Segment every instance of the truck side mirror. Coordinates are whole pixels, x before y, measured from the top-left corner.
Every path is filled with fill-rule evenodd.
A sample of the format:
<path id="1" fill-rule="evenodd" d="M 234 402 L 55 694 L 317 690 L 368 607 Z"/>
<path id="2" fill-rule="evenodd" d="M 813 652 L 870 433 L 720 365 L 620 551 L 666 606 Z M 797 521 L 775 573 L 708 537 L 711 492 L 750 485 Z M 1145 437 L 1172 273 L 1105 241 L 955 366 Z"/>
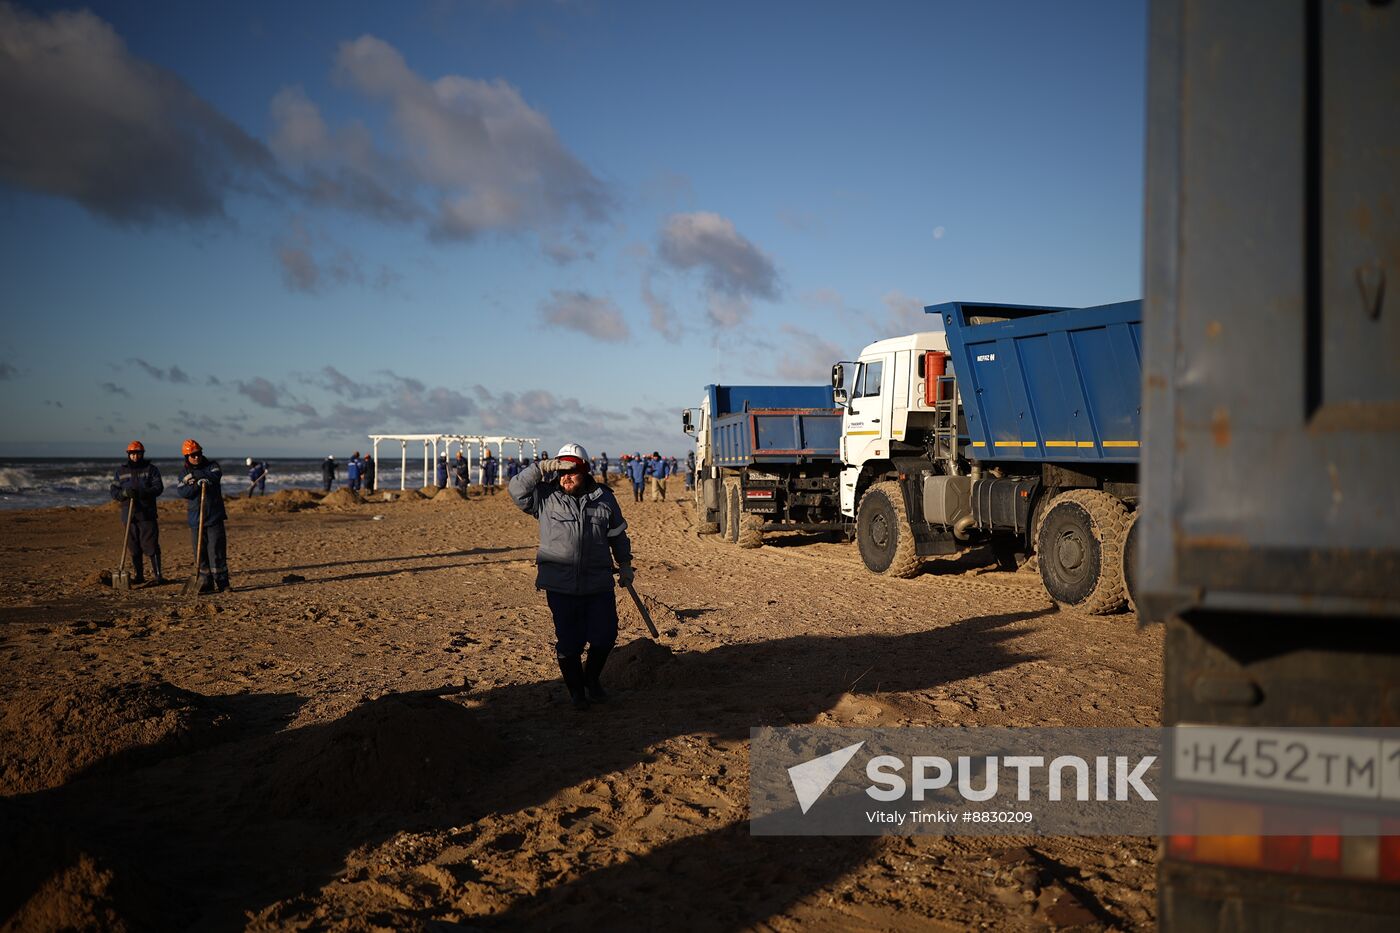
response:
<path id="1" fill-rule="evenodd" d="M 688 435 L 694 436 L 695 431 L 690 408 L 682 411 L 682 424 L 683 432 Z"/>
<path id="2" fill-rule="evenodd" d="M 831 381 L 834 401 L 838 406 L 847 407 L 849 403 L 848 393 L 845 387 L 845 376 L 844 364 L 839 362 L 833 365 L 831 373 Z"/>

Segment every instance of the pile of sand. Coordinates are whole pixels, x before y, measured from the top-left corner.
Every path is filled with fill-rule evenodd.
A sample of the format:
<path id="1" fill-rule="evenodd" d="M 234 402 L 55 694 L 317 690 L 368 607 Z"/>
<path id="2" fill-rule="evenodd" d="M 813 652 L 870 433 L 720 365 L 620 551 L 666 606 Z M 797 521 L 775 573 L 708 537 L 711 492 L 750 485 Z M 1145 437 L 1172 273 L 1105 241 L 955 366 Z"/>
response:
<path id="1" fill-rule="evenodd" d="M 271 495 L 229 500 L 228 505 L 235 506 L 241 503 L 243 510 L 258 512 L 294 512 L 315 507 L 324 495 L 303 489 L 290 489 L 277 492 Z"/>
<path id="2" fill-rule="evenodd" d="M 423 499 L 422 494 L 416 489 L 409 489 L 399 490 L 382 490 L 381 494 L 384 501 L 414 501 Z"/>
<path id="3" fill-rule="evenodd" d="M 363 503 L 363 499 L 355 492 L 347 488 L 340 488 L 328 494 L 320 500 L 319 505 L 323 507 L 334 508 L 348 508 L 355 507 Z"/>
<path id="4" fill-rule="evenodd" d="M 423 486 L 418 491 L 422 497 L 431 499 L 440 491 L 438 487 L 434 486 Z"/>
<path id="5" fill-rule="evenodd" d="M 245 794 L 257 801 L 257 812 L 284 817 L 361 818 L 392 813 L 421 814 L 445 807 L 460 808 L 483 773 L 501 760 L 502 747 L 465 707 L 439 696 L 425 693 L 394 694 L 363 704 L 333 723 L 296 729 L 281 738 L 282 748 L 271 756 Z"/>
<path id="6" fill-rule="evenodd" d="M 676 667 L 675 655 L 670 648 L 644 636 L 619 647 L 610 655 L 602 678 L 605 686 L 626 689 L 633 689 L 652 685 L 669 677 Z"/>
<path id="7" fill-rule="evenodd" d="M 214 733 L 230 724 L 229 717 L 215 708 L 203 696 L 180 689 L 159 679 L 111 686 L 80 685 L 57 693 L 25 693 L 6 701 L 0 713 L 0 794 L 25 793 L 60 786 L 79 774 L 130 769 L 178 751 L 187 751 L 209 743 Z"/>
<path id="8" fill-rule="evenodd" d="M 454 487 L 448 487 L 438 491 L 437 495 L 433 497 L 432 502 L 435 505 L 458 505 L 468 501 L 468 495 L 464 490 Z"/>

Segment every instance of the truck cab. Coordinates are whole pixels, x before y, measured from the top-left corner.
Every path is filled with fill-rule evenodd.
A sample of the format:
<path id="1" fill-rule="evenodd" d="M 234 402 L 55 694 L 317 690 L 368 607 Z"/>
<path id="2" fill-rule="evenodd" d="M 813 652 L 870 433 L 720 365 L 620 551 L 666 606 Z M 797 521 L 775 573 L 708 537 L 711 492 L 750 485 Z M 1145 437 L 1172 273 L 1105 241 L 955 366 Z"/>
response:
<path id="1" fill-rule="evenodd" d="M 930 353 L 946 361 L 948 343 L 942 331 L 929 331 L 877 341 L 863 349 L 857 361 L 837 363 L 833 370 L 833 386 L 839 404 L 844 404 L 842 423 L 842 472 L 840 490 L 841 512 L 854 519 L 857 500 L 872 477 L 888 470 L 890 458 L 898 452 L 922 455 L 936 424 L 936 392 L 928 391 Z M 943 366 L 935 364 L 934 380 L 943 375 Z"/>

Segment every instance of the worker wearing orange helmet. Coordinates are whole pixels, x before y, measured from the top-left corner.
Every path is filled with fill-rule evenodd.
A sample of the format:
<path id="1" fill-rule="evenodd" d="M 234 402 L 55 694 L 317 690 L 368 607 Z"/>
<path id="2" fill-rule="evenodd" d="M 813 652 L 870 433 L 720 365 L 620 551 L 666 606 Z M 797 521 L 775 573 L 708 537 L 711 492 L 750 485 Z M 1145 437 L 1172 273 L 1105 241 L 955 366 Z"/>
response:
<path id="1" fill-rule="evenodd" d="M 191 531 L 192 546 L 199 555 L 200 592 L 223 592 L 230 589 L 225 526 L 226 512 L 220 486 L 222 473 L 219 463 L 204 456 L 201 446 L 193 439 L 186 439 L 182 445 L 183 464 L 181 480 L 176 492 L 187 501 L 187 518 Z M 204 540 L 202 548 L 198 542 L 201 501 L 203 505 L 203 523 Z"/>
<path id="2" fill-rule="evenodd" d="M 163 576 L 158 531 L 157 499 L 163 491 L 163 480 L 155 464 L 145 459 L 145 448 L 141 441 L 135 440 L 128 445 L 126 462 L 117 467 L 110 489 L 112 498 L 121 502 L 121 518 L 127 529 L 126 547 L 131 559 L 133 570 L 132 583 L 146 583 L 142 555 L 150 557 L 153 586 L 167 582 Z"/>

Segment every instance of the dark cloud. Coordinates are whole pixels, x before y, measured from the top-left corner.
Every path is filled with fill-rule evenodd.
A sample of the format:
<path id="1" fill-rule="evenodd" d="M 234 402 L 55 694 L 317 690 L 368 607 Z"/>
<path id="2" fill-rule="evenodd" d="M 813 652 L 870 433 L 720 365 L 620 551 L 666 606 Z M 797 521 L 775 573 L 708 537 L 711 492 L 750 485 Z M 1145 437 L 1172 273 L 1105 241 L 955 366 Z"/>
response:
<path id="1" fill-rule="evenodd" d="M 367 272 L 365 262 L 348 249 L 335 245 L 324 234 L 314 233 L 301 219 L 297 219 L 289 232 L 276 246 L 276 254 L 282 269 L 284 283 L 290 290 L 311 294 L 320 292 L 330 286 L 359 285 L 383 291 L 397 284 L 403 277 L 383 264 Z"/>
<path id="2" fill-rule="evenodd" d="M 205 435 L 212 435 L 219 437 L 245 433 L 247 424 L 243 418 L 233 416 L 221 418 L 205 414 L 194 414 L 181 409 L 178 413 L 179 426 L 175 430 L 188 436 Z M 207 447 L 207 443 L 201 440 L 201 445 Z"/>
<path id="3" fill-rule="evenodd" d="M 710 324 L 722 329 L 733 328 L 749 317 L 751 299 L 777 299 L 779 292 L 778 273 L 771 259 L 751 241 L 739 234 L 730 220 L 710 212 L 672 214 L 662 229 L 656 254 L 667 267 L 684 272 L 699 270 L 702 274 Z"/>
<path id="4" fill-rule="evenodd" d="M 221 386 L 222 384 L 221 380 L 217 377 L 213 375 L 208 375 L 206 378 L 206 385 L 211 386 Z"/>
<path id="5" fill-rule="evenodd" d="M 7 381 L 17 375 L 17 369 L 7 361 L 0 361 L 0 381 Z"/>
<path id="6" fill-rule="evenodd" d="M 280 408 L 280 390 L 265 378 L 261 377 L 256 377 L 251 380 L 237 382 L 237 391 L 261 406 L 269 408 Z"/>
<path id="7" fill-rule="evenodd" d="M 320 280 L 320 270 L 308 251 L 302 248 L 284 245 L 278 249 L 277 254 L 282 267 L 284 284 L 291 290 L 309 293 L 317 291 Z"/>
<path id="8" fill-rule="evenodd" d="M 553 290 L 549 298 L 540 303 L 540 313 L 542 322 L 549 326 L 562 327 L 579 332 L 598 340 L 608 342 L 625 342 L 630 335 L 630 329 L 619 307 L 610 299 L 594 296 L 586 292 Z"/>
<path id="9" fill-rule="evenodd" d="M 474 401 L 456 390 L 444 387 L 429 387 L 419 380 L 384 370 L 375 375 L 383 377 L 373 381 L 355 382 L 334 367 L 326 366 L 316 375 L 297 377 L 299 381 L 365 404 L 350 404 L 344 401 L 335 402 L 324 415 L 308 403 L 280 404 L 276 407 L 301 416 L 301 421 L 291 424 L 265 426 L 251 432 L 256 435 L 290 437 L 311 433 L 352 434 L 466 430 L 465 421 L 478 411 Z"/>
<path id="10" fill-rule="evenodd" d="M 303 383 L 317 386 L 329 392 L 355 400 L 371 397 L 377 393 L 376 388 L 368 383 L 356 382 L 333 366 L 327 365 L 316 375 L 299 377 Z"/>
<path id="11" fill-rule="evenodd" d="M 130 396 L 126 389 L 111 382 L 104 382 L 99 387 L 109 394 L 122 396 L 130 398 Z"/>
<path id="12" fill-rule="evenodd" d="M 283 181 L 268 150 L 190 90 L 176 75 L 133 56 L 112 27 L 88 11 L 61 11 L 45 17 L 6 4 L 0 7 L 0 179 L 21 188 L 70 199 L 94 214 L 123 224 L 149 224 L 161 220 L 200 221 L 223 216 L 225 196 L 233 192 L 280 188 Z"/>
<path id="13" fill-rule="evenodd" d="M 160 381 L 167 381 L 178 384 L 189 384 L 191 380 L 189 376 L 176 365 L 172 365 L 168 370 L 159 368 L 140 358 L 132 358 L 127 361 L 137 366 L 152 377 Z"/>

